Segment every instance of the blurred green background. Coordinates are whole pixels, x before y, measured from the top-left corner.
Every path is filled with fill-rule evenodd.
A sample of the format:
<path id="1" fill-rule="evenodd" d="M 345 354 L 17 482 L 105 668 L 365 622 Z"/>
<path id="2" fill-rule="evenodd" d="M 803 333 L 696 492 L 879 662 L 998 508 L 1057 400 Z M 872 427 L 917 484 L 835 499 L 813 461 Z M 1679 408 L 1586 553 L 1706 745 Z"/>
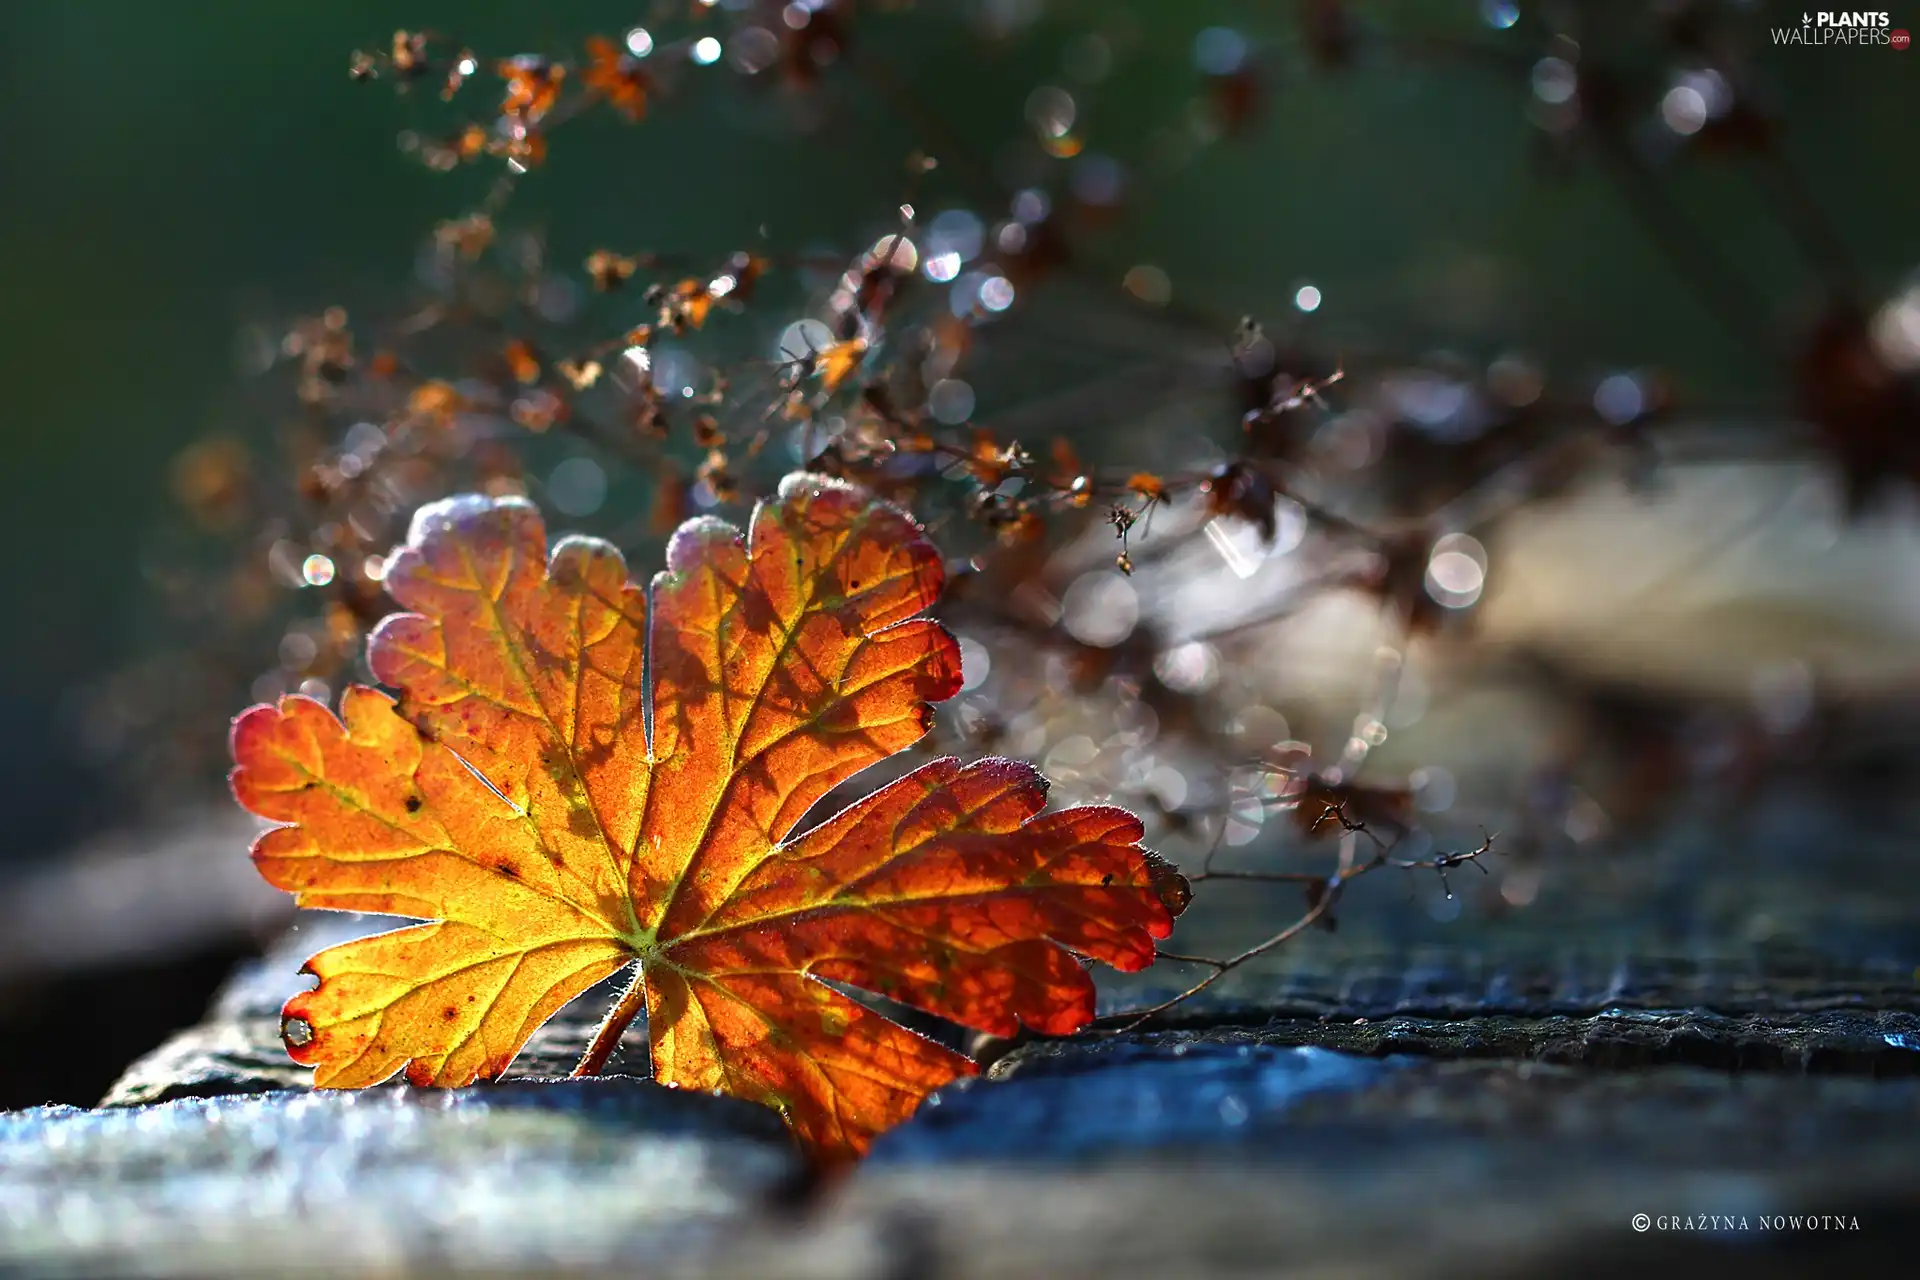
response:
<path id="1" fill-rule="evenodd" d="M 358 312 L 399 309 L 422 235 L 476 201 L 484 174 L 434 175 L 396 150 L 396 133 L 435 113 L 345 76 L 350 49 L 380 46 L 396 26 L 440 28 L 487 54 L 576 47 L 581 37 L 657 20 L 649 7 L 556 0 L 537 6 L 481 0 L 344 0 L 302 7 L 210 0 L 160 7 L 123 0 L 11 5 L 0 39 L 0 100 L 11 129 L 0 155 L 0 275 L 8 310 L 0 367 L 10 479 L 0 583 L 10 622 L 0 643 L 0 763 L 11 819 L 2 848 L 8 861 L 51 851 L 113 815 L 70 729 L 72 692 L 150 645 L 155 627 L 141 581 L 142 554 L 167 519 L 166 466 L 183 445 L 215 428 L 261 437 L 273 428 L 273 402 L 240 385 L 237 335 L 339 302 Z M 1105 32 L 1115 53 L 1112 74 L 1079 96 L 1092 144 L 1129 166 L 1129 204 L 1098 250 L 1102 269 L 1149 259 L 1170 273 L 1177 299 L 1223 317 L 1281 313 L 1298 282 L 1311 279 L 1328 299 L 1312 322 L 1327 339 L 1419 351 L 1441 344 L 1484 355 L 1521 342 L 1567 373 L 1659 363 L 1695 392 L 1736 404 L 1779 393 L 1781 372 L 1718 328 L 1593 167 L 1541 164 L 1539 132 L 1526 122 L 1528 45 L 1513 74 L 1414 55 L 1331 74 L 1310 68 L 1292 4 L 1089 3 L 1048 5 L 927 3 L 906 14 L 860 14 L 856 54 L 899 79 L 985 157 L 1022 132 L 1022 104 L 1037 85 L 1061 82 L 1072 38 Z M 901 197 L 904 155 L 948 146 L 856 74 L 828 74 L 826 128 L 799 132 L 781 99 L 743 84 L 721 65 L 633 131 L 591 122 L 568 132 L 513 205 L 513 219 L 547 226 L 561 262 L 600 244 L 720 254 L 767 230 L 773 245 L 857 247 Z M 1880 297 L 1920 258 L 1920 186 L 1906 157 L 1920 112 L 1920 54 L 1786 48 L 1759 54 L 1793 120 L 1787 148 Z M 1708 158 L 1671 185 L 1775 311 L 1762 321 L 1790 325 L 1813 285 L 1748 177 Z M 1201 88 L 1193 38 L 1212 24 L 1242 30 L 1261 64 L 1270 99 L 1247 134 L 1208 145 L 1170 176 L 1143 172 L 1153 132 L 1186 119 Z M 1416 49 L 1427 35 L 1499 42 L 1475 0 L 1351 5 L 1355 17 Z M 933 207 L 974 199 L 961 165 L 945 166 L 923 199 Z M 1038 14 L 1009 39 L 983 38 L 981 13 Z M 684 32 L 690 3 L 661 25 Z"/>

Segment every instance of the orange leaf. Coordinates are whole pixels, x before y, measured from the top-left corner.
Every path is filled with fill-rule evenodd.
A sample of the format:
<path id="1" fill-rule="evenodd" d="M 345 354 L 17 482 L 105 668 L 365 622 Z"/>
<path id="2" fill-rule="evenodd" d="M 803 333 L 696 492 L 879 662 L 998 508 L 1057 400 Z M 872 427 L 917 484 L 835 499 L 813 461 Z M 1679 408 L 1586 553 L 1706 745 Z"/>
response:
<path id="1" fill-rule="evenodd" d="M 641 971 L 582 1066 L 592 1070 L 644 1000 L 656 1078 L 664 1084 L 728 1092 L 776 1106 L 806 1145 L 826 1159 L 852 1156 L 973 1062 L 892 1022 L 829 984 L 861 988 L 992 1034 L 1073 1032 L 1093 1018 L 1094 985 L 1075 953 L 1133 971 L 1149 965 L 1183 898 L 1178 875 L 1138 847 L 1141 823 L 1116 807 L 1042 812 L 1045 782 L 1024 763 L 937 759 L 796 836 L 803 815 L 834 786 L 917 741 L 961 677 L 954 639 L 922 614 L 944 583 L 940 558 L 908 516 L 837 481 L 799 474 L 753 512 L 749 537 L 710 517 L 680 527 L 648 600 L 610 544 L 569 536 L 548 552 L 540 516 L 522 499 L 455 498 L 420 511 L 406 545 L 389 558 L 385 587 L 408 612 L 386 619 L 369 643 L 371 669 L 401 697 L 351 687 L 339 715 L 301 696 L 246 711 L 233 726 L 234 793 L 254 813 L 281 822 L 253 850 L 261 874 L 308 906 L 407 915 L 431 922 L 328 949 L 308 962 L 320 985 L 288 1001 L 282 1022 L 290 1050 L 324 1088 L 368 1086 L 402 1070 L 413 1083 L 455 1086 L 500 1075 L 541 1021 L 596 982 L 637 960 Z"/>
<path id="2" fill-rule="evenodd" d="M 856 370 L 864 359 L 868 348 L 867 340 L 861 336 L 835 343 L 818 353 L 817 366 L 823 388 L 829 392 L 836 390 L 842 382 Z"/>
<path id="3" fill-rule="evenodd" d="M 595 35 L 586 41 L 589 62 L 582 74 L 583 83 L 631 121 L 637 122 L 644 117 L 650 82 L 638 58 L 622 51 L 612 41 Z"/>
<path id="4" fill-rule="evenodd" d="M 557 102 L 561 85 L 567 75 L 567 67 L 536 55 L 520 55 L 496 62 L 495 72 L 507 83 L 501 109 L 504 116 L 532 125 L 547 115 Z"/>

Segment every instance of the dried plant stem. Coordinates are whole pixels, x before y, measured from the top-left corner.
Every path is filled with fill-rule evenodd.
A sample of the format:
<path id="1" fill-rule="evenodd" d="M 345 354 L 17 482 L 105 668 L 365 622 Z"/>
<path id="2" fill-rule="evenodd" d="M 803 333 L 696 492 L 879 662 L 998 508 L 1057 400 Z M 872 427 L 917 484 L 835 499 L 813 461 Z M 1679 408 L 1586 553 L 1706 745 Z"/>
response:
<path id="1" fill-rule="evenodd" d="M 1233 969 L 1283 944 L 1316 923 L 1332 905 L 1334 890 L 1330 889 L 1308 911 L 1284 929 L 1234 956 L 1224 959 L 1167 952 L 1161 952 L 1162 958 L 1207 966 L 1213 970 L 1209 975 L 1180 993 L 1142 1011 L 1127 1015 L 1131 1020 L 1112 1030 L 1125 1032 L 1136 1030 L 1145 1023 L 1203 991 Z M 1338 886 L 1346 877 L 1337 874 L 1328 881 Z"/>
<path id="2" fill-rule="evenodd" d="M 1345 831 L 1338 868 L 1329 875 L 1289 872 L 1213 871 L 1211 849 L 1201 871 L 1189 878 L 1192 884 L 1213 879 L 1321 885 L 1307 910 L 1287 926 L 1235 955 L 1222 958 L 1161 950 L 1161 959 L 1206 966 L 1212 972 L 1180 993 L 1149 1007 L 1097 1020 L 1096 1028 L 1114 1032 L 1130 1032 L 1206 990 L 1229 972 L 1281 946 L 1322 920 L 1333 908 L 1348 883 L 1384 867 L 1435 871 L 1450 898 L 1447 870 L 1468 863 L 1487 874 L 1481 859 L 1492 850 L 1494 836 L 1487 833 L 1477 848 L 1418 859 L 1395 858 L 1362 823 L 1350 820 L 1343 811 L 1330 806 L 1328 816 L 1338 820 Z M 1357 835 L 1372 837 L 1377 846 L 1371 858 L 1354 860 Z"/>
<path id="3" fill-rule="evenodd" d="M 626 1029 L 644 1008 L 645 998 L 644 970 L 636 964 L 631 982 L 604 1018 L 592 1041 L 572 1073 L 575 1078 L 599 1075 L 603 1072 Z"/>

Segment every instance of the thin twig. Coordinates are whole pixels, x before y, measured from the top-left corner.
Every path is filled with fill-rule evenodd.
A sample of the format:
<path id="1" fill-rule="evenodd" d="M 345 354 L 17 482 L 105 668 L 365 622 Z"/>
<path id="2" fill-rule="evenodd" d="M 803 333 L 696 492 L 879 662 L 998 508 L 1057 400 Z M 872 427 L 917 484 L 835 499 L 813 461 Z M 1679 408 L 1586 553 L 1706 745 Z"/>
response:
<path id="1" fill-rule="evenodd" d="M 1417 859 L 1391 857 L 1391 846 L 1379 846 L 1371 858 L 1352 862 L 1352 837 L 1363 834 L 1373 836 L 1364 824 L 1348 817 L 1343 806 L 1329 806 L 1345 831 L 1340 868 L 1325 876 L 1302 873 L 1218 872 L 1210 869 L 1211 851 L 1201 870 L 1189 882 L 1211 879 L 1261 880 L 1275 882 L 1301 882 L 1324 886 L 1303 914 L 1284 928 L 1239 953 L 1225 958 L 1161 951 L 1161 958 L 1209 967 L 1211 973 L 1187 989 L 1152 1006 L 1100 1020 L 1102 1031 L 1130 1032 L 1206 990 L 1226 974 L 1279 947 L 1313 926 L 1329 913 L 1349 883 L 1382 868 L 1435 871 L 1449 900 L 1453 895 L 1447 872 L 1463 865 L 1473 865 L 1488 875 L 1481 859 L 1492 851 L 1496 835 L 1483 832 L 1483 842 L 1473 849 L 1443 853 Z"/>

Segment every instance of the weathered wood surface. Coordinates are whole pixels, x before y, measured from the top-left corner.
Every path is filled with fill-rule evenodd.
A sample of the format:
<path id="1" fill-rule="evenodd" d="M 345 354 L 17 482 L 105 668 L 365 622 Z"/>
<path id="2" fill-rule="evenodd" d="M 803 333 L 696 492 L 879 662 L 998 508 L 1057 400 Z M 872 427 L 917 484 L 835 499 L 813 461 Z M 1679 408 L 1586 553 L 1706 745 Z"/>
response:
<path id="1" fill-rule="evenodd" d="M 488 1119 L 465 1150 L 531 1192 L 487 1198 L 487 1226 L 455 1232 L 421 1196 L 391 1194 L 396 1171 L 375 1158 L 347 1172 L 260 1156 L 263 1146 L 315 1152 L 355 1140 L 337 1099 L 301 1109 L 303 1076 L 278 1050 L 276 1012 L 305 953 L 379 921 L 312 919 L 225 991 L 205 1023 L 132 1067 L 107 1102 L 198 1155 L 197 1192 L 169 1183 L 84 1112 L 28 1113 L 9 1122 L 86 1154 L 58 1206 L 21 1188 L 40 1165 L 0 1142 L 0 1215 L 12 1215 L 7 1258 L 104 1271 L 158 1261 L 200 1274 L 251 1274 L 298 1233 L 294 1210 L 332 1224 L 342 1259 L 403 1274 L 898 1276 L 1251 1275 L 1283 1270 L 1404 1276 L 1583 1275 L 1655 1263 L 1728 1266 L 1755 1278 L 1809 1265 L 1909 1270 L 1909 1227 L 1920 1222 L 1920 944 L 1920 823 L 1791 794 L 1669 825 L 1661 839 L 1539 866 L 1538 892 L 1517 908 L 1502 895 L 1515 864 L 1456 873 L 1457 912 L 1432 883 L 1383 874 L 1353 886 L 1335 932 L 1318 931 L 1143 1032 L 1006 1046 L 983 1079 L 944 1091 L 848 1181 L 809 1185 L 777 1134 L 674 1136 L 685 1194 L 731 1143 L 746 1142 L 790 1174 L 708 1188 L 712 1212 L 663 1250 L 657 1190 L 568 1200 L 547 1190 L 605 1178 L 607 1150 L 582 1137 L 595 1120 L 523 1111 L 513 1088 L 465 1092 L 513 1111 L 495 1138 Z M 1298 913 L 1292 892 L 1247 890 L 1217 895 L 1183 924 L 1183 947 L 1225 952 Z M 548 1076 L 568 1069 L 608 993 L 601 992 L 541 1030 L 515 1073 Z M 68 1249 L 18 1225 L 27 1211 L 145 1223 Z M 1161 971 L 1105 987 L 1107 1009 L 1136 1007 L 1186 975 Z M 241 1239 L 212 1217 L 245 1200 L 250 1179 L 273 1189 Z M 632 1152 L 658 1142 L 638 1102 L 610 1104 Z M 1632 1228 L 1635 1215 L 1726 1218 L 1720 1231 Z M 246 1144 L 208 1136 L 207 1116 L 244 1103 Z M 634 1028 L 615 1069 L 645 1074 L 644 1028 Z M 428 1159 L 419 1177 L 466 1189 L 473 1179 Z M 266 1097 L 139 1107 L 160 1099 L 265 1091 Z M 651 1085 L 610 1080 L 608 1098 Z"/>

